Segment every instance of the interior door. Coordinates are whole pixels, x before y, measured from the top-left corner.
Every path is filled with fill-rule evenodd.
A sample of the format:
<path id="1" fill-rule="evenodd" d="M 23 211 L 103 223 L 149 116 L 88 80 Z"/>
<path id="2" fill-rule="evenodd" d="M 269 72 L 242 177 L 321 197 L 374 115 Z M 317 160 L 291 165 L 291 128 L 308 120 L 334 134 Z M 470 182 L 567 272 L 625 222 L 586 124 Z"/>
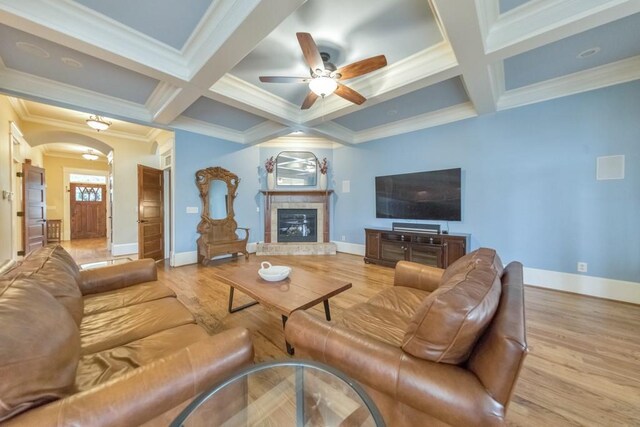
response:
<path id="1" fill-rule="evenodd" d="M 152 258 L 156 260 L 160 260 L 164 259 L 164 231 L 163 208 L 163 171 L 142 165 L 138 165 L 138 236 L 139 258 Z"/>
<path id="2" fill-rule="evenodd" d="M 28 254 L 34 250 L 47 244 L 46 221 L 46 202 L 45 169 L 36 167 L 27 162 L 22 165 L 23 182 L 22 189 L 23 241 L 24 255 Z"/>
<path id="3" fill-rule="evenodd" d="M 106 186 L 99 184 L 72 183 L 70 186 L 70 239 L 100 238 L 106 237 Z"/>

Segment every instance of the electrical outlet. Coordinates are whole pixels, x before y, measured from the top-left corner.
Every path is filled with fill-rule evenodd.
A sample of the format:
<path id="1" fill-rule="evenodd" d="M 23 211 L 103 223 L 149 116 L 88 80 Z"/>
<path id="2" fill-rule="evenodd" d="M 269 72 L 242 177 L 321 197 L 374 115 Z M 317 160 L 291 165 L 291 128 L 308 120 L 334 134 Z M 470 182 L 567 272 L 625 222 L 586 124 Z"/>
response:
<path id="1" fill-rule="evenodd" d="M 256 210 L 259 214 L 260 210 L 260 207 L 256 207 Z"/>
<path id="2" fill-rule="evenodd" d="M 346 241 L 346 236 L 344 235 L 341 236 L 341 241 Z"/>
<path id="3" fill-rule="evenodd" d="M 585 262 L 578 262 L 577 265 L 577 271 L 582 273 L 586 273 L 588 270 L 588 264 Z"/>

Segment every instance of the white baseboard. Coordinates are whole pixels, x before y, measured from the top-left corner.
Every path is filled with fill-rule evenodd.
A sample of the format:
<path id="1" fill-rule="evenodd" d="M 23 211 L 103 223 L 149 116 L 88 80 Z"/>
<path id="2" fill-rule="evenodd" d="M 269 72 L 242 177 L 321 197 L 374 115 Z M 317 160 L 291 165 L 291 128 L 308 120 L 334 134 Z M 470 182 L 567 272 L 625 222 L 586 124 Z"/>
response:
<path id="1" fill-rule="evenodd" d="M 365 245 L 360 244 L 356 244 L 339 241 L 333 241 L 337 247 L 337 251 L 340 252 L 363 256 L 365 255 Z"/>
<path id="2" fill-rule="evenodd" d="M 125 244 L 111 244 L 111 250 L 112 256 L 118 256 L 134 254 L 138 253 L 138 243 L 127 243 Z"/>
<path id="3" fill-rule="evenodd" d="M 524 267 L 524 280 L 525 284 L 556 290 L 608 299 L 640 304 L 640 283 L 632 282 L 575 274 L 530 268 Z M 365 245 L 336 241 L 335 242 L 338 252 L 364 256 L 365 252 Z"/>
<path id="4" fill-rule="evenodd" d="M 178 267 L 191 264 L 197 264 L 197 251 L 192 251 L 188 252 L 174 253 L 170 260 L 170 265 L 173 267 Z"/>
<path id="5" fill-rule="evenodd" d="M 170 267 L 178 267 L 186 265 L 195 264 L 198 262 L 197 257 L 197 251 L 192 251 L 188 252 L 175 253 L 171 255 L 170 262 Z M 255 253 L 257 249 L 257 242 L 247 243 L 247 251 L 250 253 Z"/>
<path id="6" fill-rule="evenodd" d="M 576 274 L 529 268 L 524 267 L 524 280 L 525 284 L 551 289 L 608 299 L 640 304 L 640 283 L 617 280 Z"/>

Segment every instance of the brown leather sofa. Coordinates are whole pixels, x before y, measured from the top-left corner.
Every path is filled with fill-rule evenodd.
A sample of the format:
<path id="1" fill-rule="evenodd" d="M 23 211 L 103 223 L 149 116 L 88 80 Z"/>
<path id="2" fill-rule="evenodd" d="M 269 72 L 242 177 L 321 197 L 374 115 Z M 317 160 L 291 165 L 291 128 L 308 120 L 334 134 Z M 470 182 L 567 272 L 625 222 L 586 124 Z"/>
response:
<path id="1" fill-rule="evenodd" d="M 448 425 L 465 426 L 500 425 L 504 423 L 506 410 L 527 351 L 525 328 L 522 264 L 513 262 L 503 269 L 501 261 L 493 249 L 482 248 L 461 258 L 445 270 L 403 261 L 397 263 L 393 286 L 381 292 L 365 303 L 352 307 L 336 322 L 327 322 L 304 311 L 293 312 L 286 325 L 286 339 L 295 347 L 297 355 L 326 363 L 341 370 L 364 386 L 380 410 L 389 426 L 429 426 Z"/>
<path id="2" fill-rule="evenodd" d="M 82 272 L 61 246 L 48 246 L 34 252 L 18 266 L 0 275 L 0 418 L 0 424 L 8 426 L 58 426 L 65 425 L 100 426 L 166 425 L 197 395 L 241 368 L 253 363 L 253 347 L 247 330 L 238 328 L 210 336 L 201 328 L 171 290 L 157 281 L 155 261 L 146 259 Z"/>

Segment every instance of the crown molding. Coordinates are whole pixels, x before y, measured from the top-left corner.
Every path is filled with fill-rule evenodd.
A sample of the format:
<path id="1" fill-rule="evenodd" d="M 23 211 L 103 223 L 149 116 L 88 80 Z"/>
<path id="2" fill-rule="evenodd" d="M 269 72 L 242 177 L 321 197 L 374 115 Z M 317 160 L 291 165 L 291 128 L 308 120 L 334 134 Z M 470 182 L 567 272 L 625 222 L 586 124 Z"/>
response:
<path id="1" fill-rule="evenodd" d="M 171 128 L 183 130 L 229 141 L 244 144 L 245 140 L 244 134 L 241 132 L 195 119 L 192 119 L 185 116 L 180 116 L 171 123 Z"/>
<path id="2" fill-rule="evenodd" d="M 21 120 L 25 122 L 34 123 L 51 126 L 62 129 L 83 133 L 88 135 L 92 135 L 94 131 L 89 129 L 84 125 L 70 122 L 65 120 L 61 120 L 32 114 L 28 109 L 26 103 L 23 99 L 12 97 L 8 97 L 10 103 L 12 107 Z M 153 128 L 148 132 L 146 136 L 140 136 L 126 132 L 110 130 L 103 133 L 109 136 L 139 141 L 148 142 L 152 141 L 158 135 L 163 131 L 161 129 Z"/>
<path id="3" fill-rule="evenodd" d="M 102 163 L 107 164 L 108 160 L 106 156 L 101 156 L 96 160 L 92 160 L 92 161 L 82 158 L 82 154 L 75 155 L 71 153 L 60 152 L 58 151 L 47 150 L 47 151 L 42 153 L 48 157 L 64 158 L 69 159 L 80 160 L 88 162 L 97 163 Z M 44 151 L 42 148 L 46 146 L 38 146 L 34 148 L 39 148 Z"/>
<path id="4" fill-rule="evenodd" d="M 24 100 L 16 97 L 9 96 L 8 98 L 11 105 L 13 109 L 20 118 L 22 120 L 26 121 L 29 116 L 30 118 L 30 114 L 28 108 Z"/>
<path id="5" fill-rule="evenodd" d="M 545 1 L 530 1 L 501 15 L 491 28 L 486 39 L 486 53 L 489 61 L 501 60 L 585 31 L 635 13 L 640 12 L 640 1 L 612 0 L 547 0 Z"/>
<path id="6" fill-rule="evenodd" d="M 23 0 L 5 0 L 0 11 L 0 22 L 11 26 L 15 26 L 44 38 L 90 55 L 141 73 L 160 79 L 168 75 L 181 80 L 187 80 L 189 73 L 184 59 L 179 51 L 155 39 L 80 4 L 69 0 L 40 0 L 37 7 Z"/>
<path id="7" fill-rule="evenodd" d="M 640 55 L 565 76 L 552 79 L 517 89 L 506 91 L 498 102 L 498 109 L 503 110 L 541 102 L 553 99 L 640 79 Z"/>
<path id="8" fill-rule="evenodd" d="M 450 44 L 446 40 L 397 62 L 367 75 L 349 81 L 349 86 L 367 98 L 366 104 L 358 106 L 337 96 L 326 98 L 322 109 L 316 108 L 301 112 L 300 122 L 309 125 L 315 125 L 318 120 L 334 119 L 350 113 L 402 95 L 456 76 L 460 74 L 458 63 Z"/>
<path id="9" fill-rule="evenodd" d="M 166 82 L 160 81 L 145 103 L 145 107 L 149 110 L 150 114 L 155 118 L 157 114 L 165 109 L 169 103 L 171 103 L 182 90 L 180 87 L 177 87 Z"/>
<path id="10" fill-rule="evenodd" d="M 471 101 L 461 104 L 436 111 L 423 114 L 365 130 L 356 133 L 354 143 L 361 143 L 383 138 L 397 135 L 446 124 L 478 116 L 478 115 Z"/>

